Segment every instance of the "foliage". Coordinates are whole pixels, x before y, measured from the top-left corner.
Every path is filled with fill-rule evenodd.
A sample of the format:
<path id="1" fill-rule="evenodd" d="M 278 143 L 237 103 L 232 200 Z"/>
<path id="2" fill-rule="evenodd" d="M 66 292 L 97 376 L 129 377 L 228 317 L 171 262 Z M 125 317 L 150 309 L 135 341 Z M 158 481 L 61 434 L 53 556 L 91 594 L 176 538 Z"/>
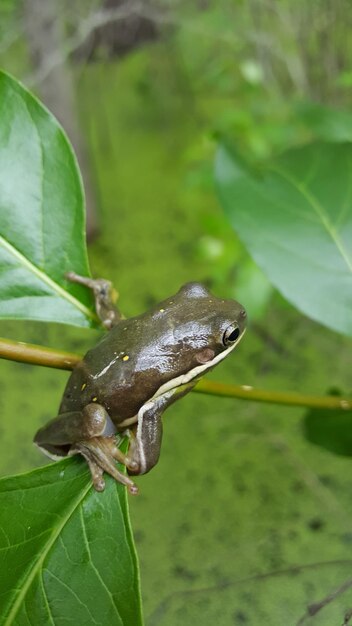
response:
<path id="1" fill-rule="evenodd" d="M 138 569 L 128 517 L 127 494 L 123 487 L 110 480 L 104 493 L 98 495 L 91 487 L 91 479 L 86 467 L 80 461 L 71 459 L 13 478 L 6 478 L 0 481 L 1 540 L 0 599 L 0 625 L 51 624 L 63 625 L 72 621 L 72 615 L 77 624 L 125 625 L 142 623 L 139 593 Z"/>
<path id="2" fill-rule="evenodd" d="M 125 490 L 111 479 L 104 494 L 98 497 L 92 488 L 89 473 L 84 465 L 71 459 L 24 475 L 0 480 L 0 540 L 1 566 L 0 625 L 37 623 L 65 624 L 74 615 L 78 623 L 115 624 L 141 624 L 138 571 L 129 521 Z M 10 76 L 0 73 L 0 99 L 2 110 L 0 137 L 1 147 L 0 207 L 2 256 L 1 309 L 3 317 L 50 320 L 88 326 L 93 318 L 83 291 L 72 290 L 62 274 L 69 270 L 88 273 L 83 229 L 84 223 L 84 206 L 78 169 L 70 146 L 59 125 L 39 102 Z"/>
<path id="3" fill-rule="evenodd" d="M 251 173 L 224 144 L 219 150 L 216 166 L 216 176 L 220 197 L 232 225 L 248 248 L 254 259 L 284 296 L 306 314 L 331 328 L 352 335 L 351 301 L 352 283 L 352 248 L 350 234 L 352 228 L 350 174 L 349 167 L 352 155 L 351 143 L 340 144 L 316 143 L 295 149 L 283 154 L 256 173 Z"/>
<path id="4" fill-rule="evenodd" d="M 90 297 L 83 288 L 73 284 L 65 279 L 65 273 L 75 268 L 78 273 L 88 275 L 89 271 L 85 245 L 85 229 L 83 195 L 81 180 L 75 157 L 66 136 L 52 115 L 28 92 L 5 73 L 0 74 L 0 115 L 1 119 L 0 138 L 0 269 L 2 277 L 0 288 L 0 318 L 31 319 L 61 322 L 87 326 L 94 321 Z"/>
<path id="5" fill-rule="evenodd" d="M 348 115 L 330 108 L 328 124 L 325 106 L 294 101 L 298 93 L 335 104 L 350 99 L 350 77 L 344 67 L 350 58 L 347 2 L 322 0 L 314 4 L 285 2 L 221 2 L 196 3 L 206 9 L 198 12 L 191 3 L 168 3 L 175 18 L 162 46 L 153 46 L 120 62 L 78 68 L 78 103 L 85 132 L 89 138 L 104 227 L 100 238 L 89 252 L 95 275 L 109 275 L 119 287 L 127 314 L 139 312 L 189 278 L 205 279 L 221 294 L 242 299 L 250 311 L 251 329 L 232 363 L 221 365 L 223 378 L 273 388 L 289 387 L 315 393 L 334 382 L 349 386 L 350 346 L 347 339 L 300 316 L 274 292 L 269 282 L 248 255 L 214 201 L 211 163 L 215 140 L 224 135 L 252 160 L 269 158 L 290 147 L 316 138 L 349 140 Z M 312 598 L 318 600 L 340 586 L 350 574 L 350 486 L 350 461 L 303 440 L 301 411 L 284 408 L 191 396 L 168 412 L 161 462 L 152 474 L 143 479 L 143 496 L 131 503 L 144 580 L 144 598 L 151 626 L 185 623 L 269 623 L 275 625 L 296 621 Z M 36 424 L 48 417 L 64 382 L 60 372 L 3 363 L 1 383 L 2 414 L 16 419 L 2 422 L 3 449 L 3 468 L 10 457 L 14 471 L 38 461 L 26 445 Z M 78 347 L 79 327 L 69 336 L 67 328 L 51 329 L 44 325 L 5 325 L 17 338 L 62 346 L 66 340 L 78 352 L 93 344 L 89 332 Z M 306 622 L 326 626 L 343 622 L 343 612 L 351 605 L 352 597 L 344 595 Z M 6 62 L 17 60 L 12 48 Z M 320 427 L 316 412 L 315 435 Z"/>
<path id="6" fill-rule="evenodd" d="M 168 411 L 161 459 L 154 471 L 143 479 L 143 496 L 131 503 L 141 565 L 147 623 L 165 625 L 195 622 L 228 624 L 237 619 L 280 625 L 299 616 L 310 597 L 319 599 L 347 578 L 349 565 L 338 560 L 346 557 L 350 511 L 349 460 L 335 458 L 303 441 L 301 429 L 301 411 L 267 405 L 249 405 L 199 397 L 186 399 Z M 119 286 L 130 313 L 138 312 L 185 280 L 195 277 L 214 282 L 214 267 L 218 293 L 237 295 L 238 273 L 227 272 L 233 263 L 239 271 L 247 256 L 213 201 L 210 164 L 214 142 L 197 134 L 200 126 L 189 129 L 191 104 L 186 96 L 181 104 L 173 80 L 175 69 L 167 47 L 157 47 L 129 58 L 121 65 L 87 67 L 80 83 L 80 101 L 96 165 L 106 230 L 92 251 L 97 274 L 108 271 Z M 250 307 L 251 328 L 234 359 L 223 365 L 221 376 L 228 380 L 264 386 L 269 389 L 290 387 L 304 392 L 319 392 L 333 380 L 349 385 L 350 346 L 345 338 L 309 321 L 276 297 L 265 315 L 254 326 Z M 314 620 L 321 626 L 337 622 L 350 599 L 346 597 Z M 199 225 L 210 239 L 211 256 L 191 258 L 192 245 L 199 243 Z M 259 137 L 263 120 L 252 120 L 253 129 Z M 257 571 L 268 573 L 262 583 L 254 577 Z M 316 564 L 310 569 L 299 571 L 296 564 Z M 103 109 L 104 115 L 92 117 L 92 112 Z M 313 137 L 306 126 L 303 137 Z M 103 93 L 91 88 L 101 84 Z M 214 248 L 223 252 L 214 258 Z M 132 254 L 135 263 L 126 265 Z"/>

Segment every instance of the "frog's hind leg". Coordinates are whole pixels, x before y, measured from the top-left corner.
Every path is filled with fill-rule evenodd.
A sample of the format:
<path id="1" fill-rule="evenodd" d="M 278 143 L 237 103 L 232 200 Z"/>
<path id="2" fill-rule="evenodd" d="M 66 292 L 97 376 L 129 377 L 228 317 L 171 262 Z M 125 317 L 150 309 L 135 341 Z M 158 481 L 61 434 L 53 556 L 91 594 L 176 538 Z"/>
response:
<path id="1" fill-rule="evenodd" d="M 107 472 L 119 482 L 126 485 L 131 493 L 137 493 L 137 487 L 129 477 L 119 471 L 114 464 L 116 460 L 122 463 L 131 470 L 135 469 L 135 462 L 117 448 L 115 437 L 116 429 L 113 423 L 104 407 L 95 403 L 90 403 L 81 411 L 64 413 L 52 420 L 36 433 L 34 441 L 48 456 L 56 460 L 63 457 L 80 453 L 87 461 L 90 469 L 94 486 L 99 491 L 103 490 L 105 486 L 103 478 L 103 471 Z"/>
<path id="2" fill-rule="evenodd" d="M 96 312 L 99 318 L 102 322 L 106 329 L 110 329 L 118 323 L 122 319 L 122 315 L 116 306 L 116 302 L 118 298 L 118 294 L 110 281 L 103 279 L 94 279 L 87 277 L 83 277 L 73 272 L 66 273 L 66 278 L 72 282 L 75 282 L 84 285 L 92 290 L 95 298 L 95 302 Z"/>

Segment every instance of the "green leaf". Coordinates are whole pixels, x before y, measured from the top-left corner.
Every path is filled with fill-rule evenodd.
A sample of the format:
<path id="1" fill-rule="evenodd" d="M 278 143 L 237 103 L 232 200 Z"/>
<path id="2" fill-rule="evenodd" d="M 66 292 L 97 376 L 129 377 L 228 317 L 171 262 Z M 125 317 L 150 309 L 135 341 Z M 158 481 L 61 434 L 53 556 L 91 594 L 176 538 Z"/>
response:
<path id="1" fill-rule="evenodd" d="M 61 322 L 82 326 L 91 326 L 95 318 L 91 308 L 92 302 L 91 295 L 81 286 L 65 281 L 65 273 L 71 270 L 89 276 L 89 270 L 85 244 L 85 219 L 83 190 L 79 171 L 73 151 L 62 129 L 54 118 L 33 95 L 7 74 L 0 72 L 0 271 L 1 275 L 0 292 L 0 318 L 29 319 Z"/>
<path id="2" fill-rule="evenodd" d="M 19 626 L 38 625 L 65 626 L 69 624 L 109 626 L 138 626 L 142 625 L 138 567 L 129 522 L 126 489 L 107 477 L 105 491 L 99 494 L 93 490 L 86 466 L 80 459 L 70 459 L 21 475 L 0 480 L 0 626 Z"/>
<path id="3" fill-rule="evenodd" d="M 262 272 L 249 256 L 248 256 L 238 269 L 237 277 L 234 296 L 241 302 L 245 302 L 247 310 L 251 320 L 260 319 L 264 314 L 273 291 L 273 287 Z"/>
<path id="4" fill-rule="evenodd" d="M 220 146 L 216 161 L 215 173 L 220 199 L 233 227 L 247 247 L 253 258 L 283 295 L 299 309 L 310 317 L 340 332 L 352 335 L 352 188 L 351 183 L 352 167 L 352 144 L 317 143 L 289 151 L 267 166 L 260 176 L 255 176 L 226 145 Z"/>
<path id="5" fill-rule="evenodd" d="M 313 409 L 305 413 L 303 425 L 305 437 L 312 443 L 329 451 L 337 455 L 352 457 L 352 411 Z M 340 392 L 332 391 L 330 395 L 340 395 Z"/>

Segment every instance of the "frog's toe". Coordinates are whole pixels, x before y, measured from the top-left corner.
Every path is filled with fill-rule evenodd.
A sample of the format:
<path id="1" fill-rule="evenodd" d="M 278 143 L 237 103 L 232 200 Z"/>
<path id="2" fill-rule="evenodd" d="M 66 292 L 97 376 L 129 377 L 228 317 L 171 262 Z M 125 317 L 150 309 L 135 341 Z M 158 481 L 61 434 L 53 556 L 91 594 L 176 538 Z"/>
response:
<path id="1" fill-rule="evenodd" d="M 127 457 L 116 447 L 113 437 L 97 437 L 90 440 L 77 443 L 71 450 L 71 454 L 79 453 L 85 458 L 88 463 L 92 477 L 94 488 L 98 491 L 104 490 L 105 486 L 105 482 L 103 478 L 104 471 L 111 475 L 116 481 L 126 486 L 131 494 L 138 494 L 138 488 L 129 476 L 119 471 L 115 464 L 115 460 L 124 463 L 125 466 L 128 467 Z"/>
<path id="2" fill-rule="evenodd" d="M 133 472 L 137 472 L 139 468 L 139 465 L 137 461 L 132 458 L 128 455 L 126 455 L 116 446 L 118 445 L 113 445 L 111 448 L 111 453 L 114 458 L 115 459 L 121 463 L 126 466 L 127 469 Z"/>
<path id="3" fill-rule="evenodd" d="M 122 464 L 129 470 L 134 472 L 138 470 L 139 466 L 136 460 L 135 460 L 129 455 L 124 454 L 119 448 L 115 437 L 99 437 L 100 441 L 104 439 L 104 447 L 107 451 L 109 455 L 110 455 L 116 460 Z"/>
<path id="4" fill-rule="evenodd" d="M 96 491 L 100 492 L 104 491 L 105 487 L 105 481 L 103 477 L 103 470 L 96 463 L 92 461 L 88 461 L 89 468 L 91 473 L 93 485 Z"/>

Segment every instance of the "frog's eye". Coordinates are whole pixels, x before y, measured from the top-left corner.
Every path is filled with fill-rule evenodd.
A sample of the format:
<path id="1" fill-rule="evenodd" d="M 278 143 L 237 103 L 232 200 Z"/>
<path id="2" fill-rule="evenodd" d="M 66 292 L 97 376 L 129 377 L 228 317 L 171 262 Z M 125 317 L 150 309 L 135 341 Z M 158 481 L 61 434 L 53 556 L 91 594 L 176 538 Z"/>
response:
<path id="1" fill-rule="evenodd" d="M 225 331 L 223 337 L 223 343 L 226 347 L 234 343 L 238 338 L 240 334 L 240 330 L 238 326 L 236 325 L 230 325 Z"/>

